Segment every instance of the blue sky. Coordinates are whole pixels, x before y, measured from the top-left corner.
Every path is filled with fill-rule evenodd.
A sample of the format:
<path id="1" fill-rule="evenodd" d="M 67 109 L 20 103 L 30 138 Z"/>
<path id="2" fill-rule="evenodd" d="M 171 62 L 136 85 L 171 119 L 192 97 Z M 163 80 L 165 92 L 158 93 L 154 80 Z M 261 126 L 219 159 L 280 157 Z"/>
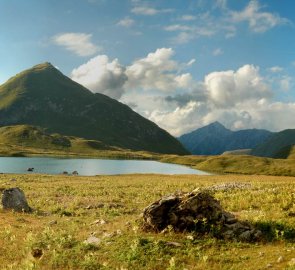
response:
<path id="1" fill-rule="evenodd" d="M 4 83 L 10 76 L 41 62 L 49 61 L 65 74 L 95 92 L 104 93 L 125 103 L 144 116 L 150 119 L 176 136 L 217 120 L 232 129 L 257 128 L 266 128 L 272 130 L 280 130 L 286 128 L 295 128 L 295 93 L 294 89 L 295 61 L 295 2 L 291 0 L 160 0 L 150 1 L 131 0 L 0 0 L 0 83 Z"/>

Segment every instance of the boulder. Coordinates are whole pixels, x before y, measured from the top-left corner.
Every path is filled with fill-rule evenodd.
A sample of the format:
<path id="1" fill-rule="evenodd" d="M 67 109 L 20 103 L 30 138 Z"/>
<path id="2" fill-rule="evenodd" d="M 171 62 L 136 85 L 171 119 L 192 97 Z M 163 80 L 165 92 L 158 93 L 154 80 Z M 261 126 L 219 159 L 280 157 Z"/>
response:
<path id="1" fill-rule="evenodd" d="M 164 197 L 145 208 L 143 214 L 143 229 L 146 231 L 160 232 L 168 228 L 168 226 L 177 232 L 194 232 L 198 234 L 206 234 L 211 233 L 217 238 L 238 240 L 243 241 L 254 241 L 259 240 L 261 236 L 261 232 L 253 227 L 251 224 L 245 221 L 238 221 L 233 214 L 224 211 L 219 201 L 216 199 L 207 191 L 194 190 L 193 192 L 187 193 L 175 194 Z"/>
<path id="2" fill-rule="evenodd" d="M 3 210 L 4 209 L 10 209 L 19 212 L 31 212 L 32 210 L 29 206 L 26 199 L 24 192 L 20 189 L 16 187 L 16 188 L 5 189 L 3 192 L 2 201 Z"/>

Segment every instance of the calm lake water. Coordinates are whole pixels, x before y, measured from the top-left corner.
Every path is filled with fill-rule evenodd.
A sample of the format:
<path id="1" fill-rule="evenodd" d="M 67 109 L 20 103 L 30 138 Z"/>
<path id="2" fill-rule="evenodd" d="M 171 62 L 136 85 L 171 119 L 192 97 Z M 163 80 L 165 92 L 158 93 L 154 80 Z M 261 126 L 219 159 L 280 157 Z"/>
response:
<path id="1" fill-rule="evenodd" d="M 122 174 L 143 173 L 176 174 L 195 174 L 206 175 L 208 173 L 192 169 L 184 166 L 172 164 L 168 164 L 154 161 L 130 160 L 84 159 L 86 158 L 77 159 L 47 158 L 33 157 L 35 158 L 21 157 L 0 157 L 0 172 L 5 173 L 29 173 L 27 168 L 35 168 L 33 173 L 52 174 L 60 174 L 66 171 L 71 174 L 74 171 L 78 171 L 79 175 L 91 176 L 92 175 L 109 175 Z"/>

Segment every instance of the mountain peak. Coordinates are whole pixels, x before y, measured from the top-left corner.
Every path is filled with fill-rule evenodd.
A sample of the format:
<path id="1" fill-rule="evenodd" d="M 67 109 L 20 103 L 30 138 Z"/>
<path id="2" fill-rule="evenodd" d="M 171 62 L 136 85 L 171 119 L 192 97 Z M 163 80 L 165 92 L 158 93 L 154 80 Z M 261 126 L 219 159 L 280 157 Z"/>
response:
<path id="1" fill-rule="evenodd" d="M 49 62 L 43 62 L 45 63 L 41 63 L 36 65 L 32 67 L 32 70 L 40 70 L 53 69 L 57 69 Z"/>
<path id="2" fill-rule="evenodd" d="M 225 128 L 220 122 L 216 121 L 206 126 L 208 127 L 223 128 Z"/>
<path id="3" fill-rule="evenodd" d="M 206 126 L 205 126 L 202 128 L 200 128 L 205 130 L 219 132 L 219 131 L 232 132 L 220 123 L 221 122 L 216 121 L 212 123 Z"/>

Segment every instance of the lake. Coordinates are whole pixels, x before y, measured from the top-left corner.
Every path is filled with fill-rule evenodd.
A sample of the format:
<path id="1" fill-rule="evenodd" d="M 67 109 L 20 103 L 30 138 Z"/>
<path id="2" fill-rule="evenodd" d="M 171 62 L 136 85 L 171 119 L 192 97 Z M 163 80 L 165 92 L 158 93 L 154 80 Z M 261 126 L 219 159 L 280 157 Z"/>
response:
<path id="1" fill-rule="evenodd" d="M 0 157 L 0 173 L 15 173 L 20 174 L 33 172 L 27 172 L 28 168 L 34 168 L 33 173 L 47 174 L 60 174 L 67 170 L 69 174 L 76 170 L 81 175 L 87 176 L 98 175 L 105 175 L 128 174 L 138 173 L 145 174 L 143 173 L 162 174 L 193 174 L 206 175 L 210 173 L 192 169 L 188 167 L 179 165 L 163 163 L 155 161 L 139 160 L 115 160 L 105 159 L 69 158 L 56 158 L 34 157 Z"/>

